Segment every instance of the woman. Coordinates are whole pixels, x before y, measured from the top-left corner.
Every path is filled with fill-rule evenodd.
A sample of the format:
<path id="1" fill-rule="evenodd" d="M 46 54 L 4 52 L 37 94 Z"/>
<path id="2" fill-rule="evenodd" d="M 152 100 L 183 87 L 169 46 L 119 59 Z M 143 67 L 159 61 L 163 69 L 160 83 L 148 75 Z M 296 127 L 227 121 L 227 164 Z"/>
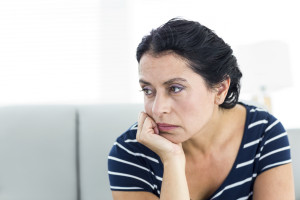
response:
<path id="1" fill-rule="evenodd" d="M 137 60 L 139 64 L 139 80 L 144 96 L 144 104 L 145 112 L 141 112 L 138 119 L 138 124 L 134 125 L 118 138 L 109 155 L 108 166 L 111 189 L 115 200 L 165 200 L 240 199 L 270 200 L 295 199 L 289 142 L 284 128 L 277 119 L 264 110 L 238 102 L 241 73 L 231 49 L 225 42 L 209 29 L 197 22 L 180 19 L 172 19 L 143 38 L 137 49 Z"/>

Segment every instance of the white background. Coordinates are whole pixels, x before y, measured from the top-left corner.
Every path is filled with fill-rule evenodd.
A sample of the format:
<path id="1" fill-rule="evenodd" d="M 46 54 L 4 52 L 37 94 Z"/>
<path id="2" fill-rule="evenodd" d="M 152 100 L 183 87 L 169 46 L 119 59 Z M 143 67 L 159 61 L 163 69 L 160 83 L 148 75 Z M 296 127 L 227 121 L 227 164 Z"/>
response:
<path id="1" fill-rule="evenodd" d="M 142 37 L 149 33 L 151 29 L 157 27 L 173 17 L 181 17 L 197 21 L 213 30 L 236 50 L 239 45 L 249 44 L 266 40 L 279 40 L 288 44 L 290 51 L 290 66 L 292 85 L 286 88 L 271 92 L 273 110 L 273 114 L 282 121 L 287 128 L 300 128 L 299 116 L 300 112 L 299 104 L 300 94 L 300 61 L 299 57 L 300 37 L 300 14 L 297 0 L 253 0 L 249 1 L 231 0 L 204 0 L 101 0 L 0 0 L 0 106 L 27 104 L 88 104 L 111 103 L 143 103 L 143 95 L 139 91 L 138 83 L 137 64 L 135 58 L 135 50 Z M 248 94 L 242 91 L 241 98 L 249 98 Z M 278 75 L 278 82 L 282 79 Z"/>

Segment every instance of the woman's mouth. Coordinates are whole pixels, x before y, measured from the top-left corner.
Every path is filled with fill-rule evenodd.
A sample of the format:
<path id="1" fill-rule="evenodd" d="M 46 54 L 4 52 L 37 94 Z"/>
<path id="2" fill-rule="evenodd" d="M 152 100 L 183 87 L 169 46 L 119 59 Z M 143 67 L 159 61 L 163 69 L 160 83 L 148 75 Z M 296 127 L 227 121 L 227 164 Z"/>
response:
<path id="1" fill-rule="evenodd" d="M 178 126 L 170 124 L 162 123 L 157 123 L 159 131 L 162 131 L 163 132 L 172 130 L 176 128 L 178 128 Z"/>

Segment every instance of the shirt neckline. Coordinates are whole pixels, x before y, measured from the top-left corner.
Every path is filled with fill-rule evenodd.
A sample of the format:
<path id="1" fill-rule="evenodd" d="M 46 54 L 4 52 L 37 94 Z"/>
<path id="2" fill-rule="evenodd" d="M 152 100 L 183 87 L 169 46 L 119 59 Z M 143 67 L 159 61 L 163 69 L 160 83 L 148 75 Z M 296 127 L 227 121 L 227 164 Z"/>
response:
<path id="1" fill-rule="evenodd" d="M 246 135 L 248 130 L 247 126 L 249 119 L 249 106 L 241 102 L 238 102 L 238 103 L 246 108 L 246 118 L 245 122 L 243 135 L 240 146 L 239 147 L 238 153 L 232 166 L 229 173 L 228 174 L 218 189 L 211 195 L 206 199 L 211 199 L 220 192 L 221 192 L 223 188 L 227 185 L 228 185 L 229 180 L 232 176 L 239 161 L 242 153 L 241 152 L 243 148 L 246 139 Z"/>

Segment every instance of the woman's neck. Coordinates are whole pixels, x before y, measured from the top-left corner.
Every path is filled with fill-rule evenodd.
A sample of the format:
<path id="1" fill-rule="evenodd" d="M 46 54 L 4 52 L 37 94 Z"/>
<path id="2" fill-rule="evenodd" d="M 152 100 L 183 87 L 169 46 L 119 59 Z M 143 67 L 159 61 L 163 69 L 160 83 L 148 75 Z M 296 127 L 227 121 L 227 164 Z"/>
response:
<path id="1" fill-rule="evenodd" d="M 226 110 L 216 107 L 212 118 L 201 131 L 188 140 L 182 143 L 183 148 L 185 152 L 186 156 L 193 157 L 199 157 L 199 155 L 209 155 L 215 152 L 221 151 L 224 146 L 229 143 L 232 138 L 232 136 L 237 128 L 241 128 L 240 126 L 244 123 L 239 123 L 243 118 L 245 114 L 245 108 L 238 104 L 234 108 Z"/>

